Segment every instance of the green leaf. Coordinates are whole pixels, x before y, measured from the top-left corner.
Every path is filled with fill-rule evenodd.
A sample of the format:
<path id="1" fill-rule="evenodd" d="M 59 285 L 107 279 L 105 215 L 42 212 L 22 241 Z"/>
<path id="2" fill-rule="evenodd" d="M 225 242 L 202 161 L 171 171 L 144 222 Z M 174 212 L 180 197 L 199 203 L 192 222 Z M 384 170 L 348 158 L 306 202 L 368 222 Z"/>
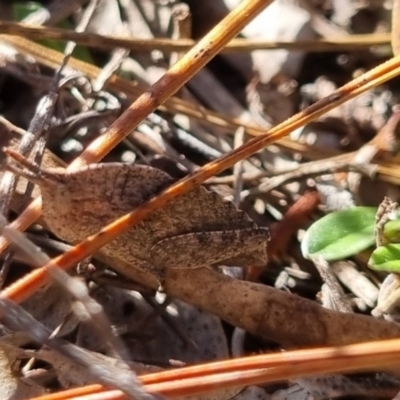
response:
<path id="1" fill-rule="evenodd" d="M 389 244 L 387 245 L 378 247 L 372 254 L 368 263 L 368 265 L 371 269 L 395 273 L 400 273 L 400 244 Z"/>
<path id="2" fill-rule="evenodd" d="M 387 240 L 392 243 L 399 243 L 400 241 L 400 219 L 395 219 L 397 220 L 390 221 L 385 224 L 384 229 L 384 235 Z"/>
<path id="3" fill-rule="evenodd" d="M 301 245 L 301 249 L 304 257 L 309 258 L 316 256 L 322 256 L 325 260 L 330 261 L 340 260 L 358 253 L 374 244 L 375 238 L 374 239 L 375 216 L 378 208 L 372 207 L 355 207 L 350 209 L 338 211 L 327 215 L 314 223 L 307 231 Z"/>

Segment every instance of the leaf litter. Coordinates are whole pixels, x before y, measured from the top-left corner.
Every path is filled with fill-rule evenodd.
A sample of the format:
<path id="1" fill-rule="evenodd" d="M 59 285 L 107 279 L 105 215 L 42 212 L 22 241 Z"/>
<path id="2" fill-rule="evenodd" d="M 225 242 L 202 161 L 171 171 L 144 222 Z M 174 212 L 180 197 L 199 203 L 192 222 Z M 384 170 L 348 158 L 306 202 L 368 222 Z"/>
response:
<path id="1" fill-rule="evenodd" d="M 199 237 L 193 242 L 190 235 L 197 232 L 199 226 L 185 226 L 201 196 L 214 199 L 206 205 L 207 216 L 199 214 L 198 219 L 209 232 L 231 229 L 236 217 L 242 222 L 235 229 L 256 229 L 279 223 L 290 206 L 308 190 L 317 188 L 323 196 L 322 206 L 341 208 L 346 203 L 376 207 L 386 194 L 397 200 L 399 182 L 395 170 L 396 156 L 385 150 L 378 160 L 378 168 L 387 168 L 375 177 L 363 174 L 359 185 L 350 187 L 346 167 L 316 173 L 306 168 L 299 174 L 294 173 L 306 161 L 327 158 L 357 150 L 370 140 L 389 118 L 399 95 L 395 83 L 389 83 L 345 104 L 291 135 L 293 142 L 272 146 L 243 162 L 241 174 L 245 182 L 240 194 L 240 207 L 246 214 L 226 205 L 222 197 L 231 198 L 234 194 L 232 184 L 237 178 L 231 170 L 216 179 L 225 179 L 226 183 L 209 182 L 206 189 L 198 188 L 168 211 L 164 209 L 151 217 L 160 227 L 157 231 L 168 231 L 160 238 L 180 238 L 166 244 L 168 263 L 189 264 L 199 252 Z M 57 237 L 72 243 L 94 232 L 180 177 L 233 148 L 233 131 L 191 119 L 184 115 L 157 113 L 155 117 L 150 116 L 103 161 L 112 163 L 89 168 L 93 189 L 112 202 L 117 181 L 113 163 L 134 162 L 134 167 L 124 167 L 128 171 L 146 171 L 147 177 L 131 188 L 129 201 L 121 211 L 106 207 L 106 216 L 101 219 L 94 196 L 87 199 L 87 213 L 93 212 L 90 224 L 78 213 L 61 214 L 60 209 L 65 203 L 66 195 L 47 189 L 47 195 L 55 207 L 51 217 L 44 215 L 43 228 L 37 225 L 31 228 L 32 235 Z M 274 57 L 274 53 L 265 53 L 268 63 L 254 61 L 258 69 L 271 62 L 278 63 L 268 71 L 259 70 L 256 76 L 244 68 L 246 55 L 223 55 L 211 63 L 208 69 L 199 73 L 201 83 L 191 82 L 178 94 L 181 98 L 240 119 L 244 123 L 256 121 L 266 127 L 290 115 L 296 110 L 330 94 L 335 87 L 349 80 L 351 76 L 384 60 L 389 54 L 367 49 L 361 52 L 304 53 L 293 61 L 288 50 L 283 56 Z M 165 300 L 164 310 L 150 307 L 142 295 L 115 287 L 126 285 L 126 279 L 115 272 L 118 268 L 103 263 L 95 257 L 92 261 L 96 271 L 87 271 L 83 278 L 129 348 L 133 360 L 166 368 L 175 362 L 190 363 L 229 357 L 228 343 L 234 327 L 203 311 L 200 317 L 194 307 L 172 299 Z M 50 125 L 49 142 L 42 165 L 47 169 L 56 165 L 50 149 L 68 163 L 116 117 L 119 107 L 123 109 L 126 102 L 122 93 L 97 91 L 72 79 L 70 70 L 63 75 L 71 83 L 62 87 Z M 266 231 L 262 230 L 262 241 L 255 244 L 255 252 L 246 246 L 246 258 L 235 260 L 231 252 L 239 249 L 234 245 L 217 247 L 218 259 L 206 249 L 217 244 L 215 235 L 203 242 L 203 260 L 193 266 L 212 265 L 232 261 L 234 265 L 251 267 L 247 273 L 262 263 L 261 274 L 254 275 L 264 284 L 274 287 L 280 277 L 280 288 L 314 300 L 321 289 L 321 281 L 313 265 L 300 256 L 297 238 L 307 226 L 307 220 L 295 225 L 285 249 L 279 251 L 280 256 L 264 262 Z M 2 116 L 21 128 L 28 128 L 37 103 L 48 89 L 41 83 L 49 80 L 49 72 L 39 65 L 22 63 L 19 59 L 9 59 L 2 68 L 3 102 Z M 354 33 L 367 25 L 372 34 L 387 23 L 383 5 L 353 5 L 347 17 L 342 15 L 337 4 L 322 4 L 302 4 L 300 10 L 286 11 L 301 16 L 298 26 L 307 28 L 309 35 L 301 38 L 293 31 L 287 40 L 311 39 L 317 35 L 329 38 L 328 27 L 335 21 L 347 21 L 340 28 L 343 33 Z M 90 31 L 112 34 L 127 20 L 133 35 L 145 38 L 171 35 L 170 5 L 153 8 L 150 2 L 143 1 L 144 12 L 139 13 L 137 3 L 121 4 L 126 14 L 121 16 L 112 1 L 92 19 Z M 91 337 L 90 324 L 72 320 L 69 304 L 59 293 L 47 289 L 27 302 L 26 308 L 52 331 L 61 323 L 70 326 L 58 333 L 84 348 L 97 343 L 93 351 L 104 352 L 99 341 Z M 169 54 L 155 51 L 151 54 L 119 54 L 114 50 L 112 57 L 103 51 L 93 55 L 95 61 L 104 67 L 109 56 L 109 73 L 117 69 L 140 83 L 153 83 L 168 66 Z M 199 35 L 221 17 L 221 9 L 212 1 L 206 19 L 207 2 L 188 2 L 192 12 L 194 36 Z M 242 353 L 279 348 L 279 344 L 247 334 L 241 345 Z M 356 389 L 353 381 L 341 381 L 342 389 L 330 396 L 366 396 L 371 377 L 367 376 Z M 54 391 L 72 384 L 56 362 L 47 361 L 46 368 L 49 373 L 53 364 L 58 378 L 43 386 Z M 313 398 L 322 398 L 332 384 L 328 381 L 319 391 L 307 382 L 287 382 L 288 390 L 298 385 L 305 396 L 312 393 Z M 16 250 L 11 271 L 5 279 L 7 285 L 27 270 L 26 262 L 20 263 Z M 140 234 L 134 242 L 142 240 L 152 245 L 139 255 L 146 260 L 155 260 L 148 254 L 156 243 L 148 240 L 153 234 L 145 233 L 143 225 L 135 228 Z M 87 178 L 77 172 L 71 193 L 77 193 L 75 200 L 81 200 L 87 185 Z M 12 213 L 19 213 L 24 182 L 21 178 L 11 203 Z M 356 271 L 376 284 L 379 280 L 366 268 L 365 261 L 356 259 Z M 216 229 L 212 204 L 225 205 L 231 210 L 218 218 L 219 224 Z M 353 311 L 358 311 L 357 295 L 348 290 L 344 293 L 353 303 Z M 268 398 L 277 388 L 272 386 L 263 388 L 258 398 Z M 312 209 L 299 211 L 315 218 L 323 214 L 314 205 Z M 262 190 L 271 180 L 286 174 L 275 187 Z M 392 398 L 396 390 L 396 381 L 391 392 L 377 391 L 385 398 Z M 167 342 L 178 343 L 179 350 L 164 351 Z M 140 315 L 137 330 L 131 316 L 143 308 Z M 266 12 L 260 16 L 261 26 L 270 25 Z M 150 188 L 143 198 L 135 197 L 143 186 Z M 170 215 L 179 215 L 172 235 Z M 212 352 L 204 343 L 220 343 Z M 102 171 L 111 171 L 105 180 L 98 175 Z M 132 262 L 132 255 L 127 249 L 125 261 Z M 20 135 L 14 129 L 13 140 L 18 143 Z M 111 189 L 104 196 L 101 183 Z M 277 72 L 272 77 L 268 75 L 275 67 Z M 322 21 L 321 25 L 314 24 L 317 17 Z M 363 166 L 368 167 L 372 160 L 366 160 Z M 148 184 L 157 177 L 157 184 Z M 104 23 L 105 14 L 111 22 Z M 36 360 L 31 368 L 41 364 Z M 215 398 L 230 398 L 231 394 Z M 278 34 L 275 40 L 284 40 Z"/>

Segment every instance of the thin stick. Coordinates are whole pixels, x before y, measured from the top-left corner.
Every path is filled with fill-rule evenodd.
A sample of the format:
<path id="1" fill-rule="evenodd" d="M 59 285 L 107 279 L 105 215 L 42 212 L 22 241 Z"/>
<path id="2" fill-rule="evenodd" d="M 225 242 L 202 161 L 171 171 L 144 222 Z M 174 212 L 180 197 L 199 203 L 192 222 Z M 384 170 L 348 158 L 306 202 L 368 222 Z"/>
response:
<path id="1" fill-rule="evenodd" d="M 28 37 L 35 40 L 48 39 L 59 41 L 73 41 L 81 45 L 106 49 L 125 48 L 134 51 L 149 52 L 157 49 L 166 53 L 188 51 L 198 43 L 191 39 L 178 39 L 162 38 L 148 39 L 128 38 L 90 33 L 82 33 L 64 29 L 48 26 L 44 27 L 9 21 L 0 21 L 0 33 Z M 328 39 L 320 38 L 320 39 L 297 41 L 273 41 L 242 39 L 233 39 L 223 50 L 223 52 L 235 53 L 240 52 L 250 52 L 256 50 L 270 50 L 277 49 L 300 50 L 311 52 L 332 51 L 345 51 L 359 49 L 361 50 L 367 47 L 390 44 L 391 37 L 389 33 L 378 34 L 350 35 Z"/>

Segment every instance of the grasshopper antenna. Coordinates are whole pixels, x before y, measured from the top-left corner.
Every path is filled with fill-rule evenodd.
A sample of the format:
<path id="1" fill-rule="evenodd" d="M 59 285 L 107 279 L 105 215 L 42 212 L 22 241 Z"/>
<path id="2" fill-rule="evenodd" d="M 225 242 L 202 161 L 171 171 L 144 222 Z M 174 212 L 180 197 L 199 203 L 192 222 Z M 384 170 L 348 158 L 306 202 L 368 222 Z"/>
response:
<path id="1" fill-rule="evenodd" d="M 6 160 L 4 164 L 3 168 L 24 178 L 38 185 L 46 183 L 47 184 L 55 184 L 56 177 L 51 172 L 41 168 L 40 166 L 30 161 L 25 157 L 19 153 L 15 150 L 9 147 L 3 147 L 1 153 L 16 161 L 17 165 L 14 165 Z"/>

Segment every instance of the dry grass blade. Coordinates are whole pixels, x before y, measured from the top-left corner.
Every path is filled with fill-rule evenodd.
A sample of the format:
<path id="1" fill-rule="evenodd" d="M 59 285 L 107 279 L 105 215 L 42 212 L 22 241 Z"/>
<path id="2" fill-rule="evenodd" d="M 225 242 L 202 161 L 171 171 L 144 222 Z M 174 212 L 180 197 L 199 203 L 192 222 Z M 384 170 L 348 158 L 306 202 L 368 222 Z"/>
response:
<path id="1" fill-rule="evenodd" d="M 166 38 L 146 39 L 125 38 L 88 33 L 81 33 L 60 28 L 36 26 L 10 21 L 0 21 L 0 33 L 25 37 L 29 37 L 36 40 L 49 39 L 60 41 L 73 41 L 79 44 L 87 46 L 108 49 L 112 49 L 119 47 L 135 51 L 152 51 L 156 49 L 164 52 L 187 51 L 191 49 L 197 42 L 190 39 L 170 39 Z M 224 48 L 223 52 L 236 52 L 251 51 L 263 49 L 283 49 L 304 50 L 313 52 L 320 51 L 346 51 L 360 49 L 372 46 L 382 45 L 386 45 L 390 43 L 390 34 L 366 34 L 364 35 L 353 35 L 328 39 L 323 38 L 314 40 L 290 42 L 271 42 L 243 39 L 234 39 Z"/>

